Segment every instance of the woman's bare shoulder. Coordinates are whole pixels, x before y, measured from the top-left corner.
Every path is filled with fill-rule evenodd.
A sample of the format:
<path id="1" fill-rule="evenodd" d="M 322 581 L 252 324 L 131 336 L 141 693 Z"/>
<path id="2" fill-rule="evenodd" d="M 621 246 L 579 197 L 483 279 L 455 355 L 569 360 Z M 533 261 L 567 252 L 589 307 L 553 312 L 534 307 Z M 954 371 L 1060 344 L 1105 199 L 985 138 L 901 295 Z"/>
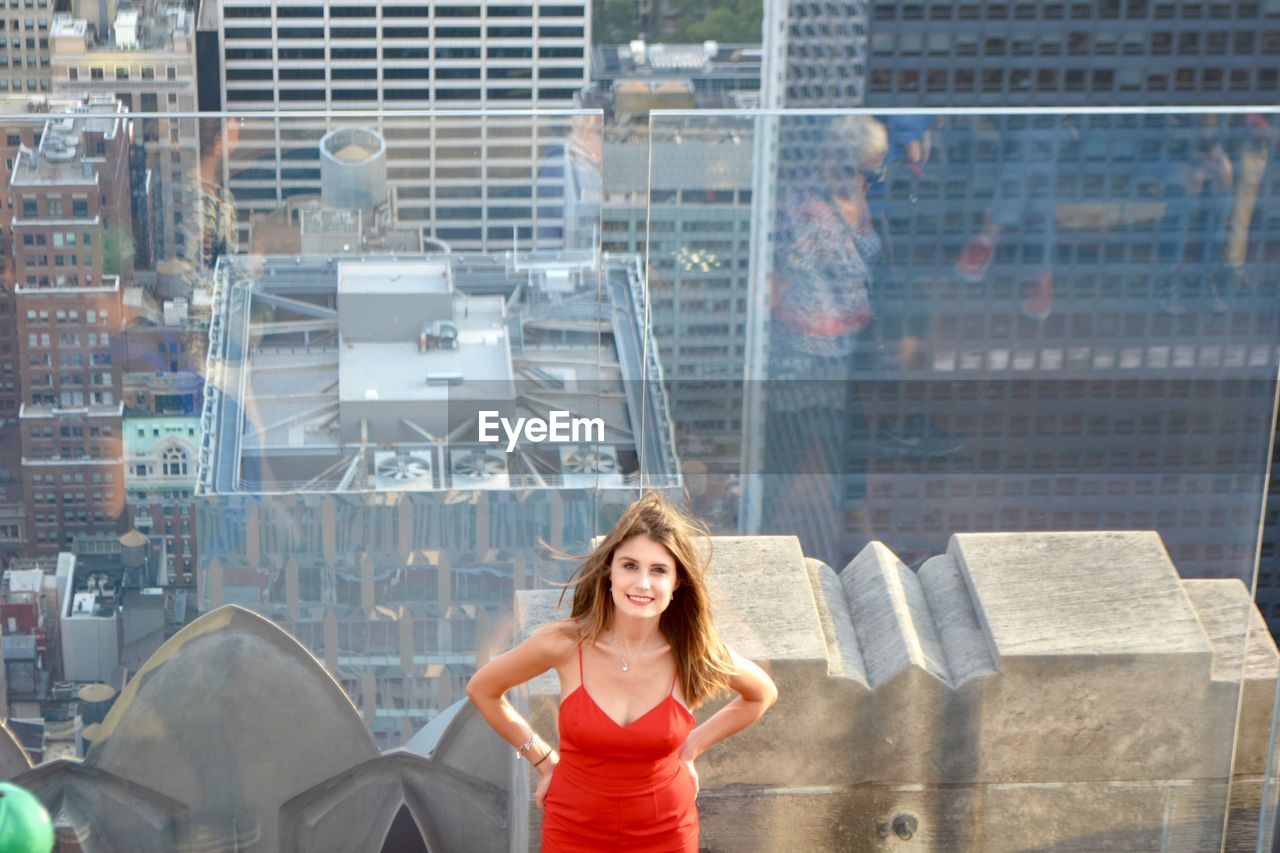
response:
<path id="1" fill-rule="evenodd" d="M 578 625 L 570 620 L 560 620 L 541 625 L 530 634 L 524 643 L 533 644 L 543 656 L 558 663 L 566 659 L 574 653 L 579 642 Z"/>

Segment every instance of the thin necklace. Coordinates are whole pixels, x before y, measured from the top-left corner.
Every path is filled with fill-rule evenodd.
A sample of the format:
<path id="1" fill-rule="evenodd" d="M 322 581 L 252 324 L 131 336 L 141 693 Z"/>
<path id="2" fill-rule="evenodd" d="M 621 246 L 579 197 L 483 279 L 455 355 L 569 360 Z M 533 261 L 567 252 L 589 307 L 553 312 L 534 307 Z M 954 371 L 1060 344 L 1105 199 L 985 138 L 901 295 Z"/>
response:
<path id="1" fill-rule="evenodd" d="M 644 643 L 637 655 L 628 655 L 623 648 L 615 636 L 611 636 L 610 640 L 618 651 L 621 661 L 621 669 L 624 673 L 629 671 L 630 664 L 627 658 L 630 657 L 634 660 L 644 649 Z"/>

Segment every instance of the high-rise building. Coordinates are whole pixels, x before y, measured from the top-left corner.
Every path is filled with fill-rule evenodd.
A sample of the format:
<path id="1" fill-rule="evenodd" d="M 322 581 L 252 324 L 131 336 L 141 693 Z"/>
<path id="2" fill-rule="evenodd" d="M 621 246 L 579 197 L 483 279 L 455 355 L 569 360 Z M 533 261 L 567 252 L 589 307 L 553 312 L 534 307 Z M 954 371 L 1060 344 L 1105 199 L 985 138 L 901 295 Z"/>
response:
<path id="1" fill-rule="evenodd" d="M 0 94 L 36 94 L 50 92 L 50 28 L 55 6 L 54 0 L 34 0 L 30 2 L 10 0 L 0 7 Z"/>
<path id="2" fill-rule="evenodd" d="M 154 546 L 168 554 L 165 582 L 172 585 L 194 585 L 196 563 L 198 555 L 193 496 L 200 439 L 198 418 L 193 415 L 147 416 L 126 416 L 123 426 L 126 473 L 126 494 L 132 525 L 136 530 L 149 535 Z"/>
<path id="3" fill-rule="evenodd" d="M 575 93 L 587 79 L 584 48 L 589 42 L 589 10 L 583 5 L 523 5 L 500 1 L 461 5 L 396 2 L 349 5 L 326 1 L 307 6 L 241 2 L 222 3 L 220 21 L 224 53 L 222 104 L 230 112 L 270 109 L 477 108 L 563 107 L 571 105 Z"/>
<path id="4" fill-rule="evenodd" d="M 532 5 L 497 1 L 457 5 L 432 2 L 339 3 L 327 1 L 306 5 L 231 0 L 218 5 L 216 26 L 221 35 L 222 109 L 249 117 L 235 128 L 235 144 L 225 146 L 225 185 L 235 199 L 243 245 L 250 245 L 253 213 L 273 213 L 289 200 L 319 194 L 318 141 L 341 121 L 331 116 L 301 116 L 278 122 L 252 119 L 252 113 L 268 110 L 392 110 L 567 109 L 588 78 L 589 4 Z M 379 116 L 374 126 L 385 138 L 390 207 L 396 220 L 462 250 L 511 246 L 513 237 L 527 247 L 537 241 L 548 199 L 540 194 L 535 170 L 551 140 L 563 135 L 546 121 L 445 121 Z"/>
<path id="5" fill-rule="evenodd" d="M 1280 85 L 1280 9 L 1272 2 L 1160 2 L 1156 0 L 1105 0 L 1096 3 L 983 1 L 959 3 L 867 3 L 866 106 L 965 106 L 1242 105 L 1273 102 Z"/>
<path id="6" fill-rule="evenodd" d="M 17 417 L 21 401 L 18 367 L 21 352 L 18 344 L 13 281 L 12 208 L 9 195 L 10 176 L 20 148 L 35 148 L 43 122 L 35 120 L 28 122 L 9 122 L 0 135 L 0 496 L 0 551 L 21 553 L 27 544 L 26 515 L 20 472 L 21 450 Z M 43 111 L 48 107 L 44 96 L 10 96 L 0 97 L 0 112 L 11 114 Z"/>
<path id="7" fill-rule="evenodd" d="M 1277 257 L 1277 221 L 1265 215 L 1275 116 L 1197 115 L 1192 107 L 1255 103 L 1276 88 L 1276 71 L 1259 59 L 1280 50 L 1280 10 L 1264 4 L 1115 3 L 865 4 L 843 70 L 831 50 L 814 50 L 808 4 L 784 4 L 766 30 L 766 102 L 774 106 L 924 108 L 939 106 L 1174 104 L 1188 107 L 1184 115 L 889 115 L 845 124 L 880 129 L 879 155 L 861 163 L 851 151 L 876 149 L 865 132 L 857 145 L 835 143 L 832 116 L 765 119 L 755 164 L 769 197 L 757 197 L 758 294 L 772 288 L 795 249 L 778 230 L 806 214 L 796 206 L 805 199 L 831 202 L 853 185 L 864 185 L 869 227 L 862 273 L 876 320 L 835 377 L 812 372 L 808 416 L 772 409 L 748 438 L 763 476 L 750 480 L 744 512 L 752 529 L 801 531 L 807 550 L 842 565 L 870 538 L 882 539 L 907 559 L 937 550 L 942 530 L 1158 528 L 1187 573 L 1252 579 L 1253 542 L 1240 537 L 1261 496 L 1259 414 L 1274 391 L 1274 292 L 1252 275 Z M 781 366 L 780 312 L 764 298 L 753 300 L 751 328 L 762 330 L 755 365 Z M 800 399 L 804 376 L 782 370 L 760 372 L 776 400 Z M 833 75 L 867 82 L 838 98 L 827 83 Z M 1175 495 L 1203 495 L 1190 510 Z M 1210 430 L 1206 411 L 1225 412 Z"/>
<path id="8" fill-rule="evenodd" d="M 37 116 L 50 110 L 49 97 L 41 95 L 7 95 L 0 98 L 0 111 L 7 115 L 31 114 L 32 120 L 23 122 L 9 121 L 0 137 L 0 198 L 5 203 L 0 203 L 0 272 L 11 276 L 12 266 L 11 222 L 13 217 L 12 207 L 9 203 L 9 184 L 20 147 L 35 148 L 44 123 Z M 61 101 L 55 100 L 53 106 L 55 110 L 65 104 L 69 109 L 75 102 L 72 98 Z M 8 411 L 11 407 L 0 404 L 0 411 Z"/>
<path id="9" fill-rule="evenodd" d="M 1214 320 L 1179 302 L 1178 291 L 1195 291 L 1197 278 L 1235 328 L 1268 316 L 1253 270 L 1276 257 L 1276 222 L 1264 213 L 1274 193 L 1276 116 L 1196 117 L 1193 108 L 1273 103 L 1280 88 L 1280 5 L 1266 2 L 1187 3 L 1108 0 L 1100 3 L 867 3 L 866 93 L 863 101 L 868 107 L 1177 105 L 1189 108 L 1186 118 L 1149 123 L 1150 133 L 1123 119 L 1063 119 L 1062 129 L 1017 127 L 998 117 L 970 137 L 975 149 L 940 148 L 922 183 L 898 169 L 898 191 L 918 198 L 910 211 L 898 204 L 894 233 L 903 259 L 934 243 L 942 248 L 937 264 L 988 252 L 984 239 L 998 232 L 990 247 L 998 266 L 1011 273 L 1010 259 L 1041 247 L 1058 256 L 1050 263 L 1053 312 L 1100 310 L 1095 335 L 1120 303 L 1102 309 L 1097 299 L 1122 282 L 1131 306 L 1135 297 L 1176 318 L 1148 320 L 1147 335 L 1166 322 L 1179 322 L 1181 337 L 1213 334 Z M 1070 228 L 1058 239 L 1029 238 L 1005 221 L 1038 209 L 1026 188 L 1049 180 L 1054 186 L 1057 204 L 1039 204 L 1039 212 L 1096 199 L 1099 179 L 1107 186 L 1102 194 L 1118 200 L 1131 193 L 1114 167 L 1099 157 L 1108 134 L 1130 138 L 1136 167 L 1130 179 L 1155 187 L 1159 169 L 1185 173 L 1197 160 L 1222 166 L 1229 189 L 1173 187 L 1155 191 L 1167 208 L 1164 218 L 1130 228 L 1158 228 L 1165 236 L 1149 263 L 1137 264 L 1130 248 L 1129 262 L 1090 262 L 1089 248 L 1066 245 L 1076 239 Z M 951 172 L 979 169 L 978 158 L 993 155 L 991 215 L 962 235 L 943 236 L 930 228 L 947 206 L 921 198 L 916 190 L 940 180 L 950 154 L 970 155 L 973 164 Z M 1256 597 L 1273 631 L 1280 631 L 1280 497 L 1268 493 Z M 1088 165 L 1049 170 L 1015 161 L 1020 146 L 1003 147 L 999 140 L 1019 136 L 1026 146 L 1056 145 L 1064 133 L 1074 135 Z M 1230 572 L 1248 578 L 1246 557 Z M 1022 279 L 1031 279 L 1034 264 L 1022 268 Z M 1010 181 L 1024 188 L 1003 191 Z"/>
<path id="10" fill-rule="evenodd" d="M 591 537 L 640 487 L 678 489 L 679 480 L 657 359 L 641 328 L 642 280 L 635 259 L 600 262 L 596 253 L 493 255 L 223 257 L 217 266 L 209 371 L 211 386 L 201 417 L 197 494 L 200 610 L 235 602 L 269 614 L 320 656 L 356 703 L 381 744 L 396 744 L 453 701 L 473 669 L 498 644 L 514 590 L 565 579 L 573 564 L 551 558 L 539 541 L 561 552 L 582 553 Z M 489 441 L 481 422 L 499 415 L 509 419 L 599 418 L 590 435 L 573 426 L 565 441 Z"/>
<path id="11" fill-rule="evenodd" d="M 767 108 L 832 108 L 859 106 L 865 98 L 867 13 L 865 0 L 848 0 L 836 3 L 807 3 L 800 0 L 764 4 L 761 87 L 762 105 Z"/>
<path id="12" fill-rule="evenodd" d="M 593 51 L 593 85 L 582 93 L 581 105 L 604 110 L 602 248 L 605 252 L 640 255 L 646 259 L 648 283 L 647 319 L 660 346 L 672 422 L 688 476 L 686 484 L 697 511 L 720 531 L 736 529 L 736 501 L 722 491 L 723 477 L 701 477 L 705 471 L 720 473 L 738 466 L 742 424 L 742 384 L 752 189 L 751 122 L 734 117 L 712 124 L 697 119 L 657 122 L 651 139 L 651 110 L 726 109 L 755 104 L 759 96 L 760 51 L 757 45 L 649 44 L 637 41 L 627 45 L 599 45 Z M 661 159 L 678 145 L 679 155 L 650 175 L 650 150 Z"/>
<path id="13" fill-rule="evenodd" d="M 664 168 L 650 174 L 650 143 L 647 129 L 607 127 L 604 148 L 605 175 L 601 249 L 609 253 L 644 255 L 647 265 L 647 319 L 659 344 L 672 420 L 683 462 L 696 463 L 685 472 L 692 475 L 687 484 L 696 509 L 720 530 L 736 529 L 736 501 L 719 489 L 725 471 L 738 468 L 742 430 L 744 346 L 750 249 L 752 172 L 749 128 L 739 135 L 743 122 L 729 119 L 723 126 L 701 127 L 697 119 L 659 129 L 652 143 L 657 158 L 666 157 Z M 711 494 L 700 493 L 698 472 L 713 471 Z M 673 137 L 683 128 L 679 144 Z"/>
<path id="14" fill-rule="evenodd" d="M 52 83 L 54 92 L 110 94 L 134 113 L 169 114 L 136 119 L 133 143 L 140 155 L 133 176 L 136 210 L 143 214 L 134 218 L 138 245 L 149 250 L 138 254 L 139 267 L 174 260 L 198 261 L 201 235 L 200 206 L 195 195 L 199 162 L 199 130 L 195 117 L 179 117 L 197 109 L 195 34 L 195 17 L 183 3 L 174 1 L 119 8 L 109 27 L 95 27 L 85 20 L 60 13 L 52 23 Z"/>
<path id="15" fill-rule="evenodd" d="M 132 280 L 131 230 L 128 161 L 129 121 L 115 98 L 91 98 L 82 103 L 75 114 L 45 121 L 36 146 L 19 148 L 11 176 L 14 307 L 21 393 L 18 423 L 28 551 L 38 555 L 54 554 L 79 533 L 124 532 L 124 467 L 122 451 L 122 374 L 119 359 L 113 359 L 113 342 L 125 325 L 122 295 Z"/>
<path id="16" fill-rule="evenodd" d="M 776 107 L 1081 106 L 1175 104 L 1246 105 L 1272 101 L 1280 83 L 1280 69 L 1266 58 L 1280 56 L 1280 9 L 1268 2 L 1184 3 L 1149 0 L 1106 0 L 1096 3 L 1048 2 L 866 2 L 855 0 L 834 6 L 795 1 L 765 5 L 765 105 Z"/>

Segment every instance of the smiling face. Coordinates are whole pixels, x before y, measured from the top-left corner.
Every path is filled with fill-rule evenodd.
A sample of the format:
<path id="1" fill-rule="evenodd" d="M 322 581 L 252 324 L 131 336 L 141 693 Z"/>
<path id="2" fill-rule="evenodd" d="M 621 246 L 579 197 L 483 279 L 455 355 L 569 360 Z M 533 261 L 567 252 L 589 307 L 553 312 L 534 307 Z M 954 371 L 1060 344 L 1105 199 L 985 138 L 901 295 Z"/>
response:
<path id="1" fill-rule="evenodd" d="M 616 613 L 634 618 L 659 617 L 669 606 L 672 595 L 679 584 L 676 559 L 665 546 L 646 535 L 640 534 L 623 541 L 615 551 L 610 566 L 611 594 Z"/>

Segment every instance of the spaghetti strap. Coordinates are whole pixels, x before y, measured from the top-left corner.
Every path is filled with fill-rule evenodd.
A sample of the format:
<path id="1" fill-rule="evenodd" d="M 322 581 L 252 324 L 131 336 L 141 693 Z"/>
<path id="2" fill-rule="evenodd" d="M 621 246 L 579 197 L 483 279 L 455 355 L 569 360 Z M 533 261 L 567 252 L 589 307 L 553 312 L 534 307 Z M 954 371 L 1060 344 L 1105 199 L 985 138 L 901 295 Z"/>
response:
<path id="1" fill-rule="evenodd" d="M 583 670 L 583 665 L 582 646 L 580 642 L 578 646 L 578 655 L 580 675 L 580 684 L 585 686 Z"/>
<path id="2" fill-rule="evenodd" d="M 674 696 L 674 688 L 678 679 L 679 671 L 677 666 L 669 691 L 669 695 Z"/>

